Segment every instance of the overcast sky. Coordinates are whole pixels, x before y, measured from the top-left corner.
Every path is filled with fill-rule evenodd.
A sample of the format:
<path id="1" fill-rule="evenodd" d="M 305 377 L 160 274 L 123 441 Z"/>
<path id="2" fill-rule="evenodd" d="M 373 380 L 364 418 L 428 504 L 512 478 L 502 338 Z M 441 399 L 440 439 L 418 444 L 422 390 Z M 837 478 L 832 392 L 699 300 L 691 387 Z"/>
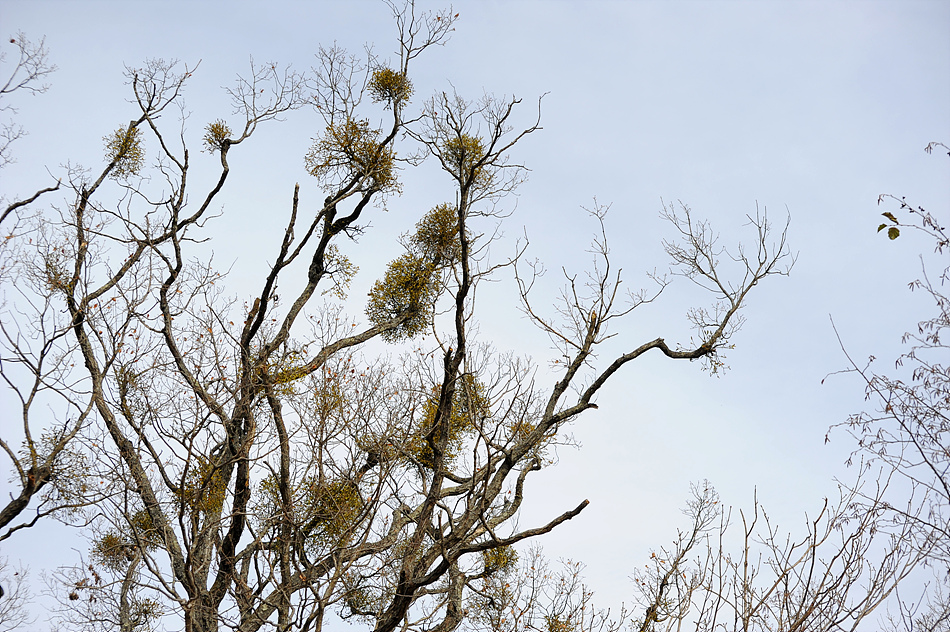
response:
<path id="1" fill-rule="evenodd" d="M 614 260 L 632 288 L 646 282 L 644 272 L 668 267 L 659 242 L 674 235 L 659 217 L 663 202 L 681 201 L 714 223 L 726 245 L 751 236 L 743 226 L 759 206 L 780 224 L 791 217 L 789 241 L 799 259 L 790 277 L 770 279 L 753 292 L 724 377 L 709 377 L 696 365 L 651 357 L 625 369 L 573 431 L 582 449 L 561 451 L 559 465 L 537 478 L 521 525 L 532 526 L 590 498 L 588 510 L 541 541 L 551 556 L 582 560 L 599 605 L 617 605 L 632 593 L 627 577 L 653 547 L 670 543 L 692 480 L 710 479 L 728 506 L 749 507 L 754 494 L 791 531 L 834 490 L 834 477 L 851 478 L 843 463 L 853 446 L 841 431 L 824 442 L 828 428 L 864 406 L 861 385 L 851 376 L 823 377 L 846 366 L 829 317 L 856 359 L 873 354 L 889 365 L 900 351 L 900 335 L 928 315 L 926 302 L 906 291 L 933 245 L 910 236 L 891 242 L 874 232 L 880 220 L 879 193 L 903 195 L 950 223 L 950 164 L 945 153 L 924 153 L 928 141 L 950 142 L 950 1 L 850 2 L 533 2 L 505 0 L 454 3 L 461 17 L 449 44 L 420 58 L 414 78 L 419 104 L 428 93 L 453 89 L 472 99 L 486 92 L 523 97 L 521 123 L 530 124 L 542 94 L 542 129 L 515 148 L 512 157 L 532 170 L 526 183 L 503 205 L 512 210 L 498 256 L 512 253 L 514 238 L 528 235 L 530 252 L 550 269 L 537 302 L 551 305 L 561 267 L 581 273 L 588 264 L 587 246 L 597 227 L 581 208 L 597 201 L 613 205 L 606 223 Z M 196 145 L 205 123 L 231 113 L 223 87 L 248 68 L 249 59 L 310 68 L 317 46 L 336 43 L 360 55 L 367 43 L 383 59 L 395 52 L 395 27 L 382 2 L 109 2 L 1 1 L 0 34 L 44 38 L 57 69 L 44 96 L 17 98 L 18 120 L 30 133 L 13 148 L 17 163 L 0 173 L 0 195 L 10 200 L 46 185 L 66 162 L 100 167 L 103 137 L 134 116 L 122 68 L 158 56 L 198 66 L 188 87 L 186 132 Z M 303 168 L 303 153 L 321 131 L 318 117 L 304 109 L 265 127 L 231 154 L 232 172 L 212 246 L 219 266 L 232 269 L 232 291 L 244 299 L 260 281 L 297 181 L 304 201 L 313 208 L 323 196 Z M 406 177 L 406 193 L 373 218 L 373 230 L 345 251 L 360 267 L 349 311 L 360 318 L 366 290 L 400 248 L 391 237 L 409 229 L 423 212 L 451 195 L 447 180 L 429 167 Z M 544 336 L 519 316 L 513 279 L 506 275 L 480 299 L 482 338 L 546 364 L 554 356 Z M 687 306 L 705 299 L 685 282 L 618 329 L 610 351 L 617 354 L 659 336 L 688 343 Z M 34 573 L 55 563 L 50 539 L 80 547 L 62 527 L 51 526 L 3 543 L 0 554 L 32 564 Z M 8 70 L 14 46 L 5 43 Z"/>

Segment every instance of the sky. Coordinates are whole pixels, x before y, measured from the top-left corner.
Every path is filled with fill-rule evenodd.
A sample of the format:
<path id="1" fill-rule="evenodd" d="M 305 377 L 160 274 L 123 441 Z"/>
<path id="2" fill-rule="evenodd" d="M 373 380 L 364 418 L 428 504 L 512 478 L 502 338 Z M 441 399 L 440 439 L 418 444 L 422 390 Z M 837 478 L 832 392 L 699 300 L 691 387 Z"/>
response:
<path id="1" fill-rule="evenodd" d="M 589 498 L 587 510 L 540 541 L 550 557 L 581 560 L 598 605 L 614 607 L 631 598 L 631 570 L 676 535 L 691 482 L 709 479 L 728 506 L 748 508 L 756 496 L 784 529 L 794 530 L 835 491 L 834 479 L 854 477 L 843 463 L 854 446 L 844 432 L 827 430 L 866 405 L 855 376 L 830 375 L 848 365 L 834 329 L 854 358 L 876 357 L 884 369 L 901 353 L 900 336 L 929 314 L 926 301 L 906 290 L 925 262 L 939 266 L 928 241 L 907 236 L 892 242 L 875 232 L 882 212 L 896 208 L 876 203 L 882 192 L 904 196 L 950 222 L 950 165 L 945 154 L 923 152 L 929 141 L 950 142 L 950 1 L 629 1 L 466 1 L 453 4 L 460 17 L 449 44 L 420 58 L 413 80 L 420 103 L 427 94 L 453 90 L 473 100 L 487 93 L 522 97 L 518 124 L 531 125 L 540 100 L 542 128 L 518 145 L 512 156 L 530 169 L 528 180 L 502 204 L 511 211 L 496 252 L 509 255 L 519 237 L 549 270 L 534 301 L 548 309 L 562 281 L 560 270 L 581 274 L 589 265 L 588 245 L 598 227 L 582 207 L 609 203 L 606 227 L 613 260 L 631 289 L 647 283 L 645 272 L 669 268 L 660 242 L 675 235 L 659 215 L 664 203 L 684 203 L 715 226 L 727 246 L 749 237 L 747 216 L 762 208 L 779 226 L 790 218 L 789 244 L 797 259 L 789 278 L 770 278 L 752 293 L 724 375 L 710 378 L 698 365 L 648 357 L 624 369 L 572 431 L 582 448 L 559 450 L 559 464 L 536 477 L 521 524 L 539 524 Z M 47 185 L 66 162 L 94 167 L 102 162 L 102 137 L 134 116 L 122 69 L 159 56 L 197 66 L 186 93 L 186 131 L 196 139 L 207 122 L 231 114 L 223 89 L 251 60 L 310 68 L 318 46 L 337 44 L 361 56 L 366 44 L 383 59 L 395 52 L 395 26 L 382 2 L 122 2 L 0 0 L 0 36 L 22 31 L 31 39 L 45 38 L 56 70 L 44 95 L 11 99 L 28 134 L 13 147 L 16 163 L 0 172 L 0 196 L 11 200 Z M 246 298 L 260 280 L 296 183 L 314 206 L 323 197 L 303 167 L 303 154 L 321 130 L 315 113 L 304 109 L 266 127 L 231 155 L 232 173 L 211 247 L 218 266 L 231 269 L 231 291 Z M 362 269 L 354 282 L 348 311 L 360 318 L 364 294 L 399 248 L 392 236 L 409 230 L 422 212 L 450 196 L 449 184 L 430 164 L 405 177 L 405 193 L 372 219 L 372 230 L 345 251 Z M 689 341 L 686 309 L 705 297 L 684 281 L 627 319 L 598 362 L 660 336 L 671 342 Z M 545 365 L 556 355 L 518 311 L 516 288 L 509 274 L 480 297 L 482 338 Z M 81 543 L 65 527 L 50 525 L 0 546 L 0 554 L 29 564 L 35 574 Z M 8 73 L 14 46 L 2 44 L 8 55 L 1 72 Z M 419 1 L 424 10 L 446 5 Z"/>

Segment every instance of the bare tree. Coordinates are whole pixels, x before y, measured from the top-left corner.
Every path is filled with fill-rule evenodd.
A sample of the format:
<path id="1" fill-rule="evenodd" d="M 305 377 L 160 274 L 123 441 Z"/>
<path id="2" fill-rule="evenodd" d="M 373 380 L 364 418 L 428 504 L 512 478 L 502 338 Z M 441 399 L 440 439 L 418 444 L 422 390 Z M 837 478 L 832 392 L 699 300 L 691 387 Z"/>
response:
<path id="1" fill-rule="evenodd" d="M 611 632 L 621 629 L 626 623 L 627 613 L 623 608 L 612 617 L 610 611 L 597 609 L 592 602 L 593 594 L 583 581 L 583 565 L 569 560 L 561 562 L 555 567 L 545 559 L 539 546 L 531 546 L 523 562 L 511 547 L 503 547 L 482 553 L 482 570 L 478 577 L 477 589 L 473 586 L 468 604 L 469 616 L 463 628 L 491 632 L 505 630 L 515 632 L 538 630 L 550 632 Z"/>
<path id="2" fill-rule="evenodd" d="M 6 417 L 0 447 L 12 470 L 13 482 L 20 488 L 0 503 L 0 542 L 22 529 L 34 526 L 41 519 L 50 515 L 69 521 L 82 520 L 84 508 L 102 498 L 106 488 L 92 483 L 95 468 L 87 453 L 77 445 L 81 441 L 80 431 L 88 422 L 92 409 L 92 399 L 73 369 L 77 347 L 71 336 L 68 319 L 64 317 L 53 293 L 53 267 L 65 261 L 65 252 L 50 240 L 50 233 L 39 223 L 34 231 L 28 227 L 29 221 L 18 220 L 12 228 L 12 237 L 0 242 L 0 277 L 6 288 L 0 330 L 0 374 L 10 400 L 5 406 Z"/>
<path id="3" fill-rule="evenodd" d="M 28 579 L 29 570 L 22 566 L 12 567 L 7 558 L 0 558 L 0 631 L 5 632 L 20 629 L 25 625 L 32 622 L 28 606 L 32 596 Z"/>
<path id="4" fill-rule="evenodd" d="M 15 115 L 18 111 L 9 101 L 11 95 L 17 92 L 34 95 L 45 93 L 49 86 L 41 82 L 57 68 L 48 61 L 48 52 L 43 39 L 38 43 L 31 42 L 24 33 L 19 32 L 8 41 L 18 48 L 17 62 L 0 89 L 0 113 L 7 115 Z M 11 118 L 0 125 L 0 170 L 12 162 L 11 148 L 14 142 L 28 133 Z M 58 189 L 58 182 L 56 186 L 41 189 L 28 198 L 10 204 L 0 212 L 0 224 L 15 210 L 26 206 L 44 194 Z M 6 60 L 6 53 L 0 51 L 0 65 Z"/>
<path id="5" fill-rule="evenodd" d="M 950 299 L 943 288 L 950 278 L 950 269 L 943 258 L 943 269 L 937 271 L 936 279 L 922 264 L 922 276 L 910 284 L 911 290 L 923 293 L 932 300 L 934 313 L 918 324 L 917 329 L 902 336 L 908 350 L 896 359 L 894 370 L 885 372 L 874 369 L 873 358 L 861 365 L 842 347 L 850 363 L 849 371 L 858 374 L 866 385 L 866 395 L 873 408 L 853 415 L 843 424 L 858 442 L 857 456 L 884 467 L 910 491 L 902 497 L 889 497 L 889 520 L 884 527 L 899 531 L 909 529 L 918 548 L 939 572 L 934 589 L 924 600 L 929 606 L 898 604 L 900 611 L 894 615 L 900 626 L 915 630 L 950 630 L 947 597 L 942 589 L 950 564 L 950 426 L 950 368 L 946 338 L 950 323 Z M 881 195 L 878 203 L 896 203 L 898 209 L 882 213 L 886 220 L 878 229 L 893 240 L 909 233 L 923 233 L 932 242 L 935 254 L 944 255 L 950 247 L 950 237 L 937 216 L 901 197 Z M 943 143 L 930 143 L 925 150 L 929 153 L 939 148 L 950 152 Z"/>
<path id="6" fill-rule="evenodd" d="M 902 535 L 877 530 L 885 508 L 880 502 L 876 511 L 867 512 L 863 495 L 843 487 L 836 503 L 825 500 L 816 517 L 806 518 L 804 529 L 797 535 L 779 530 L 756 499 L 750 512 L 739 511 L 739 519 L 734 525 L 732 509 L 723 507 L 715 490 L 705 481 L 692 487 L 692 495 L 684 512 L 690 524 L 678 533 L 671 546 L 654 549 L 645 565 L 637 567 L 631 577 L 634 584 L 633 610 L 622 608 L 614 615 L 593 605 L 593 595 L 581 578 L 582 565 L 564 561 L 562 571 L 553 570 L 538 548 L 532 548 L 522 564 L 513 548 L 499 548 L 485 553 L 467 604 L 469 616 L 461 629 L 504 631 L 578 632 L 627 629 L 648 632 L 691 630 L 698 632 L 757 631 L 797 632 L 858 630 L 894 594 L 899 584 L 916 568 L 923 556 L 906 530 Z"/>
<path id="7" fill-rule="evenodd" d="M 203 142 L 220 164 L 214 183 L 195 194 L 186 134 L 166 135 L 159 115 L 176 110 L 192 69 L 156 62 L 128 71 L 136 114 L 106 138 L 106 163 L 95 179 L 76 169 L 67 178 L 74 197 L 63 210 L 36 223 L 12 281 L 30 281 L 3 315 L 11 357 L 18 362 L 11 386 L 25 375 L 66 402 L 75 411 L 65 427 L 76 436 L 108 492 L 97 501 L 90 562 L 61 576 L 61 596 L 109 589 L 108 624 L 129 630 L 149 625 L 149 615 L 134 619 L 135 603 L 180 617 L 186 630 L 321 630 L 328 613 L 363 619 L 380 632 L 402 629 L 454 630 L 464 621 L 497 560 L 515 544 L 546 533 L 582 513 L 586 499 L 534 527 L 517 524 L 527 478 L 549 463 L 546 455 L 623 366 L 654 349 L 673 360 L 702 360 L 717 371 L 751 289 L 769 276 L 787 274 L 791 261 L 783 230 L 776 235 L 764 214 L 749 217 L 755 233 L 751 250 L 726 251 L 687 207 L 666 210 L 680 237 L 666 245 L 677 272 L 709 290 L 713 305 L 691 312 L 697 339 L 681 346 L 654 338 L 603 364 L 594 353 L 619 318 L 660 293 L 625 295 L 610 260 L 605 228 L 594 244 L 595 266 L 585 279 L 570 275 L 557 313 L 546 315 L 531 299 L 532 274 L 516 277 L 526 312 L 555 342 L 563 355 L 553 388 L 535 383 L 536 366 L 514 355 L 496 352 L 474 335 L 476 289 L 518 259 L 498 262 L 488 257 L 502 199 L 524 178 L 524 168 L 509 156 L 519 142 L 539 129 L 539 113 L 518 128 L 520 99 L 486 96 L 475 102 L 441 91 L 411 114 L 413 61 L 448 38 L 458 14 L 420 12 L 412 5 L 392 6 L 399 34 L 395 61 L 353 58 L 338 48 L 320 49 L 312 78 L 265 64 L 229 91 L 239 122 L 236 133 L 224 118 L 206 125 Z M 287 225 L 252 299 L 229 298 L 203 249 L 214 221 L 210 209 L 229 179 L 229 153 L 270 119 L 310 102 L 325 127 L 304 159 L 326 196 L 320 203 L 307 202 L 298 185 L 289 197 Z M 439 164 L 455 187 L 455 200 L 435 204 L 400 241 L 404 252 L 389 264 L 369 293 L 364 326 L 322 297 L 325 291 L 344 293 L 356 266 L 343 254 L 344 237 L 358 237 L 375 207 L 400 191 L 399 171 L 428 157 Z M 399 343 L 428 334 L 394 361 L 370 355 L 372 340 Z M 36 345 L 56 347 L 56 375 L 43 373 Z M 587 603 L 583 592 L 578 603 L 554 596 L 553 622 Z M 21 332 L 41 316 L 51 324 L 28 339 Z M 396 153 L 400 141 L 412 144 L 408 154 Z M 585 630 L 602 624 L 581 616 Z M 145 150 L 158 154 L 149 169 Z"/>
<path id="8" fill-rule="evenodd" d="M 99 533 L 100 537 L 89 558 L 73 566 L 64 566 L 45 576 L 47 586 L 46 595 L 59 602 L 48 615 L 55 629 L 77 629 L 103 631 L 142 632 L 157 629 L 165 612 L 160 602 L 148 588 L 141 585 L 139 567 L 143 560 L 136 548 L 115 539 L 111 533 Z"/>
<path id="9" fill-rule="evenodd" d="M 729 630 L 793 632 L 855 630 L 885 602 L 923 557 L 907 533 L 889 534 L 878 531 L 882 508 L 880 502 L 875 511 L 867 511 L 859 493 L 843 488 L 836 503 L 826 499 L 817 516 L 807 519 L 803 535 L 784 534 L 771 520 L 756 499 L 750 514 L 740 511 L 741 531 L 738 538 L 733 535 L 731 510 L 723 510 L 719 498 L 708 482 L 694 486 L 693 496 L 685 511 L 691 526 L 679 534 L 671 548 L 661 548 L 651 554 L 648 564 L 633 575 L 641 612 L 633 617 L 633 630 L 648 631 L 691 629 L 699 631 Z"/>
<path id="10" fill-rule="evenodd" d="M 18 110 L 8 103 L 10 95 L 19 91 L 34 95 L 44 93 L 48 90 L 48 84 L 41 83 L 47 76 L 56 70 L 55 66 L 49 63 L 47 50 L 45 46 L 45 39 L 37 43 L 31 42 L 24 33 L 19 32 L 8 41 L 18 48 L 18 58 L 15 66 L 0 89 L 0 112 L 15 114 Z M 0 127 L 0 169 L 11 162 L 10 149 L 13 142 L 25 135 L 25 130 L 11 121 Z M 0 53 L 0 63 L 5 61 L 6 53 Z"/>

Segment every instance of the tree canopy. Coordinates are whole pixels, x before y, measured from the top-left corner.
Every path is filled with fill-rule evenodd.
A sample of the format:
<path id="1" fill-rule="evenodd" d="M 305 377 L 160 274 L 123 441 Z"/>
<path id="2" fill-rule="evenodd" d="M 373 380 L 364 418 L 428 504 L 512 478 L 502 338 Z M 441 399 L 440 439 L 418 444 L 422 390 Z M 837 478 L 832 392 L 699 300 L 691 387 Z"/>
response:
<path id="1" fill-rule="evenodd" d="M 522 249 L 503 259 L 489 248 L 527 171 L 517 158 L 518 145 L 540 130 L 541 106 L 491 94 L 471 100 L 448 88 L 423 99 L 412 70 L 419 55 L 438 55 L 459 15 L 392 3 L 398 53 L 392 60 L 321 47 L 312 74 L 257 64 L 227 92 L 235 113 L 193 130 L 184 114 L 184 87 L 203 76 L 192 66 L 156 60 L 129 69 L 130 118 L 103 132 L 101 164 L 93 171 L 67 166 L 61 182 L 7 206 L 2 216 L 0 280 L 13 291 L 4 306 L 2 375 L 19 404 L 20 434 L 4 431 L 0 444 L 16 473 L 19 491 L 0 511 L 0 539 L 8 539 L 47 516 L 86 527 L 92 543 L 83 564 L 60 570 L 65 624 L 94 629 L 145 630 L 166 617 L 188 631 L 320 630 L 331 614 L 378 630 L 545 629 L 553 632 L 618 626 L 594 607 L 574 565 L 552 574 L 538 553 L 515 547 L 581 515 L 588 501 L 566 503 L 538 525 L 520 521 L 529 476 L 555 463 L 551 455 L 628 364 L 649 353 L 719 371 L 742 320 L 741 310 L 763 280 L 788 273 L 793 262 L 783 225 L 774 226 L 765 214 L 750 214 L 751 242 L 725 249 L 714 229 L 684 204 L 665 206 L 673 237 L 664 243 L 672 269 L 644 291 L 626 292 L 609 252 L 606 207 L 589 211 L 601 229 L 590 246 L 596 263 L 585 275 L 565 274 L 563 292 L 555 302 L 535 291 L 536 271 Z M 838 556 L 815 576 L 819 549 L 843 527 L 853 497 L 823 509 L 802 543 L 786 544 L 768 522 L 761 536 L 758 504 L 743 525 L 745 542 L 764 537 L 777 576 L 762 589 L 717 547 L 706 563 L 686 569 L 694 548 L 724 533 L 728 522 L 712 489 L 699 486 L 687 509 L 692 528 L 636 578 L 643 608 L 633 619 L 642 630 L 665 629 L 698 611 L 710 630 L 722 612 L 749 625 L 812 621 L 819 606 L 825 628 L 866 617 L 917 558 L 897 546 L 886 578 L 851 602 L 848 593 L 864 571 L 872 526 L 862 521 L 838 548 L 859 560 Z M 300 172 L 316 184 L 287 190 L 280 242 L 256 244 L 272 254 L 252 296 L 239 296 L 206 254 L 228 212 L 218 210 L 222 193 L 232 181 L 231 152 L 254 152 L 253 138 L 289 114 L 315 117 L 315 135 Z M 440 166 L 453 194 L 418 212 L 397 241 L 402 251 L 383 269 L 361 271 L 377 278 L 363 304 L 347 292 L 359 265 L 344 254 L 347 242 L 371 230 L 370 218 L 404 191 L 401 174 L 426 162 Z M 515 350 L 497 350 L 478 333 L 478 288 L 488 281 L 510 282 L 526 317 L 548 336 L 559 354 L 552 384 L 542 383 L 537 364 Z M 695 333 L 691 340 L 637 339 L 621 325 L 633 310 L 658 300 L 678 276 L 705 290 L 709 301 L 688 312 Z M 200 159 L 217 170 L 208 187 L 192 176 Z M 611 358 L 597 352 L 613 337 L 627 350 Z M 814 595 L 848 604 L 835 610 Z M 755 556 L 748 547 L 734 559 L 747 562 Z M 37 203 L 66 192 L 46 208 Z"/>

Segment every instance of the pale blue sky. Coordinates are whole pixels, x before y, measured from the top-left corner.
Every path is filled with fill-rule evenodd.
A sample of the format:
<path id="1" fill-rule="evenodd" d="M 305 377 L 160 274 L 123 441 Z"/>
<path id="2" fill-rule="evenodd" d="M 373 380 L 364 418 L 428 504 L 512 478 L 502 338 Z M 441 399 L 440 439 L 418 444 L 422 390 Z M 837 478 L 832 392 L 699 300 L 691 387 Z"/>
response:
<path id="1" fill-rule="evenodd" d="M 821 379 L 846 364 L 829 322 L 830 314 L 854 356 L 896 357 L 900 335 L 925 315 L 926 304 L 906 291 L 931 244 L 907 238 L 891 243 L 876 233 L 879 193 L 906 195 L 950 223 L 950 183 L 947 156 L 923 152 L 928 141 L 950 142 L 950 1 L 855 2 L 520 2 L 455 2 L 461 18 L 449 44 L 420 60 L 414 80 L 419 97 L 452 87 L 474 99 L 485 91 L 524 97 L 522 122 L 528 123 L 542 93 L 542 130 L 519 145 L 513 156 L 532 170 L 528 181 L 505 204 L 516 211 L 504 226 L 511 239 L 527 232 L 532 254 L 547 263 L 552 298 L 560 266 L 581 272 L 594 225 L 580 208 L 596 199 L 613 205 L 607 223 L 615 259 L 632 287 L 644 281 L 643 271 L 666 267 L 659 241 L 673 233 L 658 217 L 662 200 L 681 200 L 715 223 L 727 244 L 740 238 L 745 215 L 765 206 L 777 222 L 791 215 L 790 243 L 800 257 L 790 279 L 772 279 L 753 293 L 724 378 L 709 378 L 697 366 L 651 358 L 628 368 L 601 397 L 599 410 L 576 424 L 581 451 L 562 451 L 560 466 L 538 477 L 522 525 L 538 522 L 590 498 L 591 506 L 542 542 L 552 556 L 586 561 L 588 580 L 603 605 L 616 605 L 631 593 L 627 575 L 655 547 L 673 539 L 690 481 L 709 478 L 727 504 L 749 507 L 756 485 L 759 498 L 789 529 L 833 491 L 833 476 L 850 476 L 841 464 L 852 445 L 841 432 L 824 446 L 827 427 L 864 406 L 860 384 L 848 377 Z M 248 57 L 310 68 L 317 45 L 336 42 L 360 55 L 365 42 L 384 58 L 395 48 L 389 10 L 378 2 L 117 2 L 1 1 L 0 36 L 22 30 L 31 38 L 45 37 L 57 70 L 46 95 L 18 99 L 19 121 L 31 133 L 13 149 L 17 163 L 0 174 L 0 194 L 9 199 L 43 186 L 67 160 L 93 166 L 101 159 L 102 137 L 133 116 L 121 70 L 153 56 L 201 63 L 188 89 L 188 135 L 197 140 L 206 122 L 230 113 L 222 87 L 247 68 Z M 231 156 L 232 174 L 214 248 L 220 266 L 234 265 L 234 292 L 251 292 L 276 241 L 279 221 L 260 222 L 268 212 L 282 218 L 297 180 L 304 200 L 323 198 L 303 169 L 302 155 L 320 130 L 317 116 L 303 110 L 266 127 Z M 429 166 L 406 180 L 406 193 L 372 221 L 375 228 L 347 252 L 361 266 L 349 311 L 359 317 L 365 291 L 398 249 L 391 237 L 410 228 L 420 213 L 448 196 L 448 184 Z M 543 334 L 533 332 L 516 311 L 514 285 L 508 277 L 481 297 L 483 338 L 543 362 L 552 357 Z M 685 307 L 703 298 L 685 283 L 629 321 L 611 347 L 617 353 L 659 336 L 688 341 Z M 0 550 L 40 568 L 49 562 L 36 536 L 24 536 Z M 603 544 L 620 539 L 620 555 Z"/>

